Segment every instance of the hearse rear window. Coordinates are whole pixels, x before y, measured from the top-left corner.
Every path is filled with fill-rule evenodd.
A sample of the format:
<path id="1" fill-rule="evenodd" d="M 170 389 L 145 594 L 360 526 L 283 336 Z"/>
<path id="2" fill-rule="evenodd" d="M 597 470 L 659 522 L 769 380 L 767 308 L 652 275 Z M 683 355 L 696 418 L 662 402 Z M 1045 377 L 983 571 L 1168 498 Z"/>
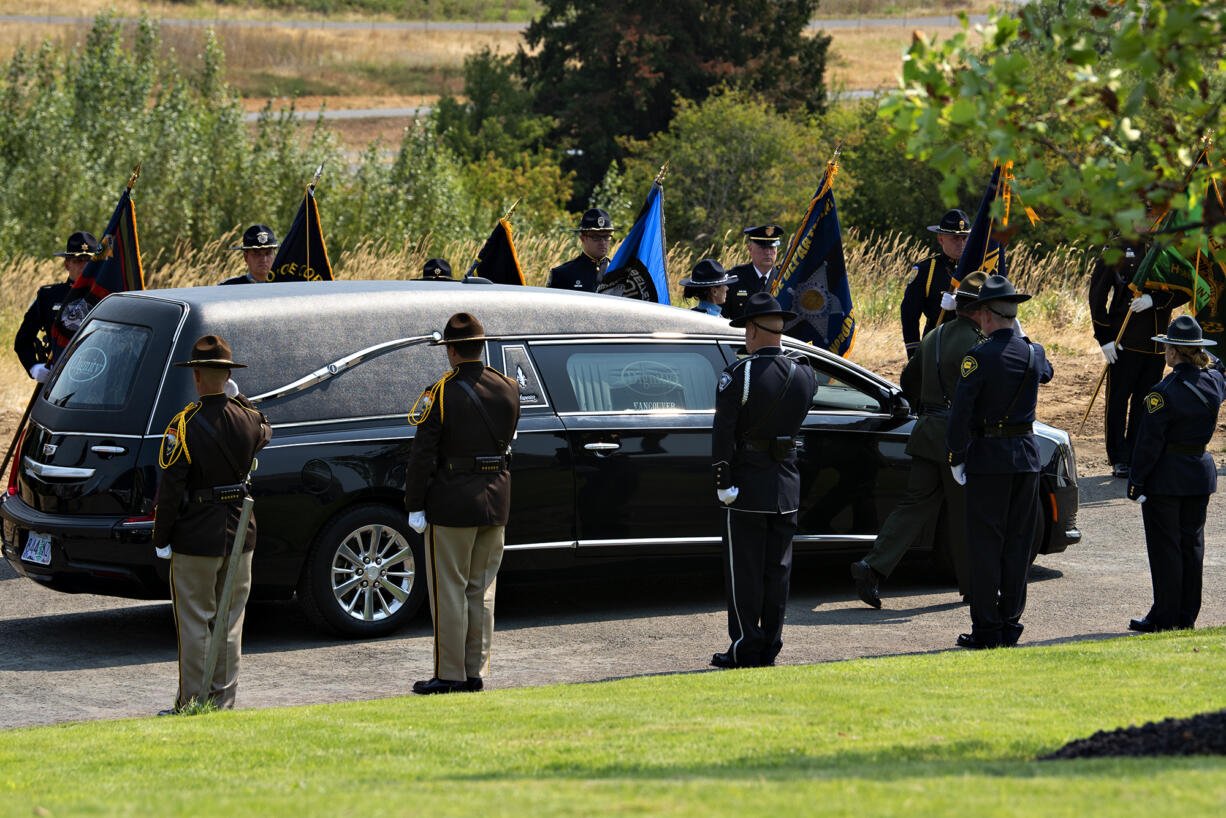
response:
<path id="1" fill-rule="evenodd" d="M 46 399 L 51 404 L 62 408 L 112 410 L 122 409 L 132 395 L 134 383 L 152 334 L 148 327 L 94 320 L 87 325 L 58 373 Z"/>
<path id="2" fill-rule="evenodd" d="M 714 344 L 643 344 L 533 345 L 533 353 L 540 364 L 542 372 L 558 412 L 643 412 L 708 411 L 714 409 L 717 373 L 724 365 L 722 357 Z"/>

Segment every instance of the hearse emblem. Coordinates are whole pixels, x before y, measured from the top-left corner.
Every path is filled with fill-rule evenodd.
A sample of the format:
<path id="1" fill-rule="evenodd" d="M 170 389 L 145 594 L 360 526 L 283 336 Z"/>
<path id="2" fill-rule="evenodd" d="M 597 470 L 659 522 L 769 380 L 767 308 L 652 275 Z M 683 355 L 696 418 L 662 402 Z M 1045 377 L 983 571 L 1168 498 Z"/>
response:
<path id="1" fill-rule="evenodd" d="M 41 450 L 43 457 L 48 458 L 52 457 L 59 446 L 53 444 L 47 443 L 42 446 Z"/>

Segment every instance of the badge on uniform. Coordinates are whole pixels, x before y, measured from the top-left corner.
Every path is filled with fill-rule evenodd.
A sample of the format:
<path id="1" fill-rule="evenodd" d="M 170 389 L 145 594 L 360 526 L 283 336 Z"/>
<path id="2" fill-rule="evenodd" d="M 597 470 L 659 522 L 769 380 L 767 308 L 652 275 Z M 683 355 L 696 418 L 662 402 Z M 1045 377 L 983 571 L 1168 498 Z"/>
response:
<path id="1" fill-rule="evenodd" d="M 168 461 L 174 456 L 179 444 L 179 438 L 175 431 L 168 429 L 165 433 L 163 439 L 163 458 Z"/>
<path id="2" fill-rule="evenodd" d="M 732 376 L 727 372 L 723 372 L 719 379 L 717 387 L 718 391 L 723 391 L 732 381 Z"/>
<path id="3" fill-rule="evenodd" d="M 1151 392 L 1146 397 L 1145 402 L 1147 413 L 1151 414 L 1163 408 L 1165 404 L 1163 396 L 1157 392 Z"/>
<path id="4" fill-rule="evenodd" d="M 960 367 L 961 377 L 965 378 L 970 376 L 978 367 L 977 360 L 972 356 L 966 355 L 963 360 Z"/>

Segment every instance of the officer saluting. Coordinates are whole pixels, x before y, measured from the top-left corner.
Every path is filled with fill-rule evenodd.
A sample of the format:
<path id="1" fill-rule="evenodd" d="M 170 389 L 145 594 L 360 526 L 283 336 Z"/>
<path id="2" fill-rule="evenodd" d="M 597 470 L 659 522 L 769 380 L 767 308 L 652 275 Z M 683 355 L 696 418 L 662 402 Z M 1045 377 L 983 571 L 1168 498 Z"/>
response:
<path id="1" fill-rule="evenodd" d="M 765 290 L 767 283 L 774 270 L 783 229 L 778 224 L 768 224 L 744 229 L 751 262 L 735 266 L 727 272 L 738 280 L 730 286 L 722 311 L 724 318 L 733 319 L 741 316 L 748 298 L 754 294 Z"/>
<path id="2" fill-rule="evenodd" d="M 966 485 L 966 528 L 969 547 L 971 633 L 958 636 L 957 645 L 973 649 L 1015 645 L 1023 629 L 1020 620 L 1025 605 L 1027 572 L 1039 517 L 1038 491 L 1039 453 L 1033 432 L 1038 384 L 1050 381 L 1053 372 L 1042 347 L 1014 333 L 1017 304 L 1031 297 L 1017 292 L 1005 277 L 993 274 L 982 284 L 977 298 L 964 308 L 988 340 L 970 350 L 963 359 L 945 435 L 954 477 Z"/>
<path id="3" fill-rule="evenodd" d="M 248 273 L 223 279 L 219 285 L 229 285 L 267 282 L 269 278 L 279 244 L 274 232 L 267 225 L 257 224 L 251 226 L 245 231 L 240 245 L 231 246 L 230 250 L 241 250 Z"/>
<path id="4" fill-rule="evenodd" d="M 245 605 L 251 583 L 251 560 L 256 538 L 256 523 L 253 515 L 248 524 L 228 621 L 224 624 L 226 644 L 207 689 L 200 688 L 211 634 L 218 625 L 215 618 L 226 571 L 226 557 L 235 541 L 242 500 L 248 495 L 248 480 L 255 454 L 269 441 L 272 432 L 267 420 L 244 396 L 227 397 L 223 391 L 231 369 L 247 366 L 231 360 L 230 346 L 218 335 L 204 335 L 195 342 L 189 362 L 175 362 L 175 366 L 191 368 L 199 399 L 173 418 L 164 435 L 160 463 L 163 470 L 156 499 L 153 543 L 160 557 L 171 559 L 170 579 L 179 650 L 179 689 L 172 713 L 183 708 L 194 699 L 202 704 L 207 698 L 223 709 L 234 707 Z"/>
<path id="5" fill-rule="evenodd" d="M 925 319 L 923 334 L 926 334 L 938 325 L 942 311 L 941 304 L 942 294 L 958 284 L 955 277 L 958 263 L 970 232 L 970 222 L 965 212 L 959 209 L 951 209 L 944 214 L 937 225 L 928 225 L 927 230 L 936 233 L 941 252 L 917 262 L 912 269 L 913 277 L 906 287 L 900 309 L 903 339 L 908 357 L 913 355 L 921 340 L 920 317 Z"/>
<path id="6" fill-rule="evenodd" d="M 712 443 L 717 496 L 725 506 L 724 550 L 730 648 L 713 656 L 710 664 L 722 668 L 772 665 L 782 645 L 781 636 L 789 588 L 793 536 L 796 530 L 800 488 L 795 438 L 812 402 L 817 377 L 804 358 L 787 356 L 780 346 L 783 325 L 797 316 L 782 309 L 769 293 L 756 293 L 749 298 L 742 315 L 730 322 L 733 327 L 745 327 L 745 346 L 750 355 L 729 366 L 718 379 Z"/>
<path id="7" fill-rule="evenodd" d="M 98 252 L 99 246 L 94 236 L 84 230 L 73 233 L 68 239 L 65 251 L 52 254 L 63 259 L 63 265 L 68 274 L 67 281 L 41 286 L 37 292 L 34 300 L 26 312 L 14 340 L 14 348 L 23 367 L 33 379 L 40 383 L 45 383 L 50 375 L 49 363 L 51 330 L 64 299 L 94 254 Z"/>
<path id="8" fill-rule="evenodd" d="M 1141 503 L 1154 598 L 1149 614 L 1129 622 L 1129 629 L 1145 632 L 1194 627 L 1201 605 L 1204 546 L 1203 537 L 1209 495 L 1216 490 L 1216 464 L 1205 449 L 1216 428 L 1219 407 L 1226 395 L 1223 364 L 1202 348 L 1216 343 L 1204 338 L 1199 324 L 1191 316 L 1180 316 L 1171 322 L 1165 334 L 1154 336 L 1152 340 L 1165 344 L 1165 361 L 1174 369 L 1145 397 L 1145 408 L 1131 462 L 1128 497 Z"/>
<path id="9" fill-rule="evenodd" d="M 583 213 L 579 228 L 572 231 L 579 234 L 582 251 L 576 258 L 551 270 L 546 285 L 551 288 L 595 292 L 607 271 L 609 261 L 608 254 L 615 229 L 607 212 L 597 207 Z"/>

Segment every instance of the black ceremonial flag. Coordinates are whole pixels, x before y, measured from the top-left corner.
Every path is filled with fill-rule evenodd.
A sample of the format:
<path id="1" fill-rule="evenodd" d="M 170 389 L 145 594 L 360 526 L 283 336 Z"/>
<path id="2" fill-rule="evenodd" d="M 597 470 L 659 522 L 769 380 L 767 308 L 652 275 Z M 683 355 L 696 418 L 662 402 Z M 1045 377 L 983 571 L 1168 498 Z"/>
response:
<path id="1" fill-rule="evenodd" d="M 485 278 L 496 284 L 509 284 L 524 285 L 525 281 L 513 241 L 511 224 L 504 217 L 498 223 L 483 246 L 469 275 Z"/>
<path id="2" fill-rule="evenodd" d="M 333 280 L 333 275 L 321 229 L 319 215 L 312 186 L 308 187 L 302 203 L 286 236 L 279 249 L 272 266 L 269 278 L 269 282 Z"/>

